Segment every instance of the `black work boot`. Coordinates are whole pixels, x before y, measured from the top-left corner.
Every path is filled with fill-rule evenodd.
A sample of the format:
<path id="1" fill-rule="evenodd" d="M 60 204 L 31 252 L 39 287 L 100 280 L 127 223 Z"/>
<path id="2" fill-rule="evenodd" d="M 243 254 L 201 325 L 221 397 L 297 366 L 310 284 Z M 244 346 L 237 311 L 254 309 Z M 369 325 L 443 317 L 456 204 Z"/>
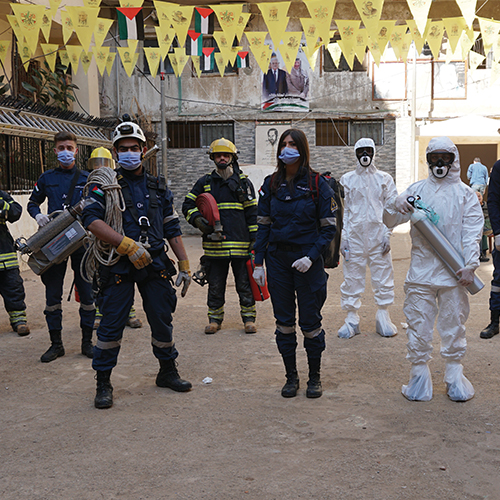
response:
<path id="1" fill-rule="evenodd" d="M 47 363 L 53 361 L 59 357 L 64 356 L 65 352 L 62 342 L 61 330 L 50 330 L 49 332 L 51 343 L 50 347 L 40 358 L 41 362 Z"/>
<path id="2" fill-rule="evenodd" d="M 489 339 L 498 334 L 499 330 L 500 310 L 491 310 L 490 312 L 491 322 L 486 328 L 482 330 L 480 334 L 480 338 L 485 339 Z"/>
<path id="3" fill-rule="evenodd" d="M 85 356 L 91 359 L 93 358 L 93 350 L 92 339 L 93 327 L 82 327 L 82 334 L 81 353 Z"/>
<path id="4" fill-rule="evenodd" d="M 320 370 L 321 358 L 308 358 L 309 370 L 309 379 L 307 385 L 306 396 L 309 398 L 317 398 L 321 397 L 322 393 L 322 388 L 320 378 Z"/>
<path id="5" fill-rule="evenodd" d="M 285 366 L 286 372 L 286 382 L 281 391 L 282 397 L 288 398 L 295 397 L 299 388 L 299 380 L 296 365 L 296 358 L 295 354 L 288 357 L 283 357 L 283 361 Z"/>
<path id="6" fill-rule="evenodd" d="M 175 391 L 180 392 L 185 392 L 190 391 L 192 387 L 191 383 L 180 378 L 179 374 L 177 369 L 175 360 L 159 360 L 160 366 L 160 370 L 157 376 L 156 381 L 156 385 L 160 387 L 167 387 Z"/>
<path id="7" fill-rule="evenodd" d="M 96 374 L 95 378 L 97 382 L 96 394 L 94 402 L 95 408 L 102 409 L 110 408 L 113 404 L 113 388 L 110 382 L 111 368 L 110 370 L 96 371 Z"/>

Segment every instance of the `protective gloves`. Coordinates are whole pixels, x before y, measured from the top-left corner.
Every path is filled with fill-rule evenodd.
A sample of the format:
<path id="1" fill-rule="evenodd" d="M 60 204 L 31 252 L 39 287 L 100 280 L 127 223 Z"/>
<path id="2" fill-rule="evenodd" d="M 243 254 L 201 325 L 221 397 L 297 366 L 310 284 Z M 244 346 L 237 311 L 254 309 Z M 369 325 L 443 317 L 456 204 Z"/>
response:
<path id="1" fill-rule="evenodd" d="M 263 266 L 255 266 L 252 276 L 258 286 L 262 287 L 265 286 L 266 278 L 266 276 L 265 271 Z"/>
<path id="2" fill-rule="evenodd" d="M 349 244 L 347 240 L 342 239 L 341 242 L 340 247 L 340 251 L 342 255 L 346 261 L 349 261 Z"/>
<path id="3" fill-rule="evenodd" d="M 141 242 L 136 242 L 130 238 L 125 236 L 118 247 L 116 249 L 117 253 L 121 255 L 127 255 L 129 259 L 135 267 L 137 269 L 141 269 L 149 265 L 152 261 L 151 255 L 149 253 Z"/>
<path id="4" fill-rule="evenodd" d="M 185 296 L 190 285 L 192 280 L 191 275 L 189 261 L 187 260 L 178 261 L 179 273 L 176 279 L 175 286 L 178 287 L 183 283 L 183 287 L 181 293 L 181 297 Z"/>
<path id="5" fill-rule="evenodd" d="M 474 280 L 474 270 L 467 267 L 458 270 L 456 273 L 459 278 L 459 279 L 458 283 L 463 286 L 466 287 L 470 285 Z"/>
<path id="6" fill-rule="evenodd" d="M 198 228 L 203 234 L 207 235 L 213 232 L 213 228 L 204 217 L 200 216 L 199 216 L 195 218 L 194 222 L 194 226 Z"/>
<path id="7" fill-rule="evenodd" d="M 308 257 L 306 256 L 300 259 L 296 260 L 292 265 L 291 267 L 297 269 L 299 272 L 304 273 L 308 271 L 312 264 L 312 260 Z"/>
<path id="8" fill-rule="evenodd" d="M 407 196 L 405 195 L 399 195 L 395 200 L 394 204 L 397 211 L 403 214 L 406 214 L 414 211 L 414 207 L 407 201 Z"/>
<path id="9" fill-rule="evenodd" d="M 47 215 L 40 213 L 35 216 L 36 223 L 37 222 L 40 228 L 41 227 L 45 226 L 48 223 L 50 222 L 50 218 Z"/>
<path id="10" fill-rule="evenodd" d="M 500 234 L 494 236 L 495 247 L 497 251 L 500 251 Z"/>
<path id="11" fill-rule="evenodd" d="M 390 241 L 390 237 L 388 236 L 384 236 L 382 240 L 381 246 L 382 248 L 382 255 L 386 255 L 391 249 Z"/>

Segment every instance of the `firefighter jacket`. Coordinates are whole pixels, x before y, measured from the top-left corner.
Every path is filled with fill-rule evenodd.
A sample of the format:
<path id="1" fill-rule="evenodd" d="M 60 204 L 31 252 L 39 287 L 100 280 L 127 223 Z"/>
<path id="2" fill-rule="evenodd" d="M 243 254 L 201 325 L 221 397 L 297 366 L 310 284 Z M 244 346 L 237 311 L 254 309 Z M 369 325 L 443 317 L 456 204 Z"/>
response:
<path id="1" fill-rule="evenodd" d="M 166 253 L 164 249 L 165 245 L 164 239 L 169 240 L 181 235 L 179 218 L 173 204 L 173 193 L 164 185 L 160 185 L 159 179 L 147 173 L 136 175 L 118 167 L 117 172 L 118 182 L 121 186 L 127 209 L 123 213 L 123 227 L 124 235 L 136 241 L 140 241 L 144 230 L 139 223 L 147 218 L 146 235 L 150 246 L 148 250 L 153 259 L 152 268 L 159 271 L 165 268 Z M 91 184 L 89 191 L 90 198 L 98 202 L 88 205 L 83 212 L 83 223 L 86 228 L 95 220 L 104 220 L 106 208 L 104 193 L 98 184 Z M 123 256 L 111 269 L 114 274 L 127 274 L 133 269 L 133 265 L 129 260 L 127 256 Z"/>
<path id="2" fill-rule="evenodd" d="M 71 200 L 67 199 L 76 171 L 76 167 L 69 169 L 65 169 L 58 167 L 42 173 L 37 182 L 30 197 L 27 209 L 31 217 L 35 218 L 37 214 L 41 213 L 40 206 L 47 198 L 48 202 L 48 214 L 58 211 L 63 210 L 65 206 L 72 206 L 79 202 L 82 197 L 83 189 L 87 181 L 89 172 L 85 171 L 79 171 L 79 177 L 75 185 Z"/>
<path id="3" fill-rule="evenodd" d="M 295 248 L 313 261 L 317 260 L 334 237 L 336 230 L 336 216 L 337 204 L 335 200 L 333 191 L 324 178 L 319 175 L 318 182 L 318 192 L 316 197 L 314 191 L 315 179 L 308 174 L 294 180 L 292 193 L 286 182 L 282 183 L 274 193 L 271 192 L 271 185 L 272 175 L 265 177 L 264 183 L 259 192 L 258 219 L 259 229 L 257 241 L 255 247 L 255 262 L 258 266 L 262 264 L 267 251 L 273 251 L 281 245 Z"/>
<path id="4" fill-rule="evenodd" d="M 488 190 L 487 206 L 492 229 L 494 235 L 500 234 L 500 160 L 493 165 L 490 176 L 490 180 Z"/>
<path id="5" fill-rule="evenodd" d="M 19 267 L 17 257 L 17 253 L 14 247 L 14 241 L 7 227 L 7 222 L 14 223 L 20 219 L 22 211 L 21 205 L 17 202 L 7 193 L 0 190 L 0 271 Z"/>
<path id="6" fill-rule="evenodd" d="M 209 193 L 215 198 L 220 214 L 220 218 L 223 229 L 223 234 L 226 238 L 222 241 L 212 241 L 204 234 L 203 239 L 204 256 L 212 258 L 248 258 L 250 242 L 256 238 L 257 226 L 257 202 L 253 185 L 246 175 L 237 168 L 235 168 L 232 176 L 225 180 L 215 170 L 210 174 L 205 175 L 198 180 L 192 189 L 186 196 L 182 207 L 182 211 L 187 221 L 194 226 L 195 219 L 201 215 L 196 205 L 196 197 L 203 193 Z"/>

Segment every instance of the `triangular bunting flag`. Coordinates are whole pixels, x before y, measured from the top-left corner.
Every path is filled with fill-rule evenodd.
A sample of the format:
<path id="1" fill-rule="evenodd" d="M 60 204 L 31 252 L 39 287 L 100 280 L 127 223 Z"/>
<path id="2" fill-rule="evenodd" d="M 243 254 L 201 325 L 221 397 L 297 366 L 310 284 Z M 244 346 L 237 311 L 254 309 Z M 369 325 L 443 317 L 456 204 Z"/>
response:
<path id="1" fill-rule="evenodd" d="M 378 43 L 380 52 L 383 54 L 388 43 L 390 39 L 391 34 L 395 24 L 395 21 L 383 20 L 384 21 L 379 21 L 378 26 L 378 31 L 376 37 L 371 37 L 376 39 Z"/>
<path id="2" fill-rule="evenodd" d="M 381 16 L 384 0 L 372 0 L 368 1 L 364 0 L 353 0 L 356 8 L 366 29 L 368 30 L 368 34 L 371 36 L 378 27 L 378 22 Z"/>
<path id="3" fill-rule="evenodd" d="M 331 23 L 336 4 L 336 0 L 331 0 L 327 2 L 323 0 L 306 0 L 304 3 L 308 9 L 311 19 L 315 21 L 316 27 L 319 35 L 325 45 L 328 45 L 330 40 L 329 38 Z"/>
<path id="4" fill-rule="evenodd" d="M 349 42 L 347 42 L 342 39 L 343 40 L 338 40 L 338 44 L 341 49 L 345 59 L 351 70 L 353 69 L 354 62 L 354 58 L 355 54 L 353 45 L 354 39 L 350 37 Z"/>
<path id="5" fill-rule="evenodd" d="M 485 56 L 473 51 L 469 51 L 469 69 L 471 73 L 475 71 L 480 64 L 484 61 L 485 57 Z"/>
<path id="6" fill-rule="evenodd" d="M 332 43 L 327 46 L 328 52 L 329 52 L 336 67 L 339 68 L 340 61 L 342 53 L 342 51 L 340 47 L 337 42 L 333 42 L 335 43 Z"/>
<path id="7" fill-rule="evenodd" d="M 161 50 L 162 58 L 163 59 L 165 58 L 175 37 L 175 32 L 174 28 L 166 28 L 163 26 L 155 27 L 158 42 Z"/>
<path id="8" fill-rule="evenodd" d="M 375 64 L 380 65 L 380 62 L 382 55 L 379 48 L 377 40 L 373 40 L 369 37 L 368 43 L 368 47 L 371 55 L 374 60 Z"/>
<path id="9" fill-rule="evenodd" d="M 5 61 L 6 56 L 8 52 L 11 42 L 10 40 L 0 40 L 0 62 L 3 64 Z"/>
<path id="10" fill-rule="evenodd" d="M 58 10 L 60 4 L 62 0 L 49 0 L 50 10 L 50 14 L 53 19 L 55 17 Z"/>
<path id="11" fill-rule="evenodd" d="M 242 12 L 243 4 L 225 4 L 221 5 L 212 5 L 210 6 L 219 22 L 221 28 L 232 45 L 237 29 L 240 16 Z"/>
<path id="12" fill-rule="evenodd" d="M 71 62 L 70 59 L 69 55 L 67 51 L 68 50 L 60 50 L 58 51 L 61 62 L 61 64 L 65 66 L 66 67 L 66 71 L 68 70 Z"/>
<path id="13" fill-rule="evenodd" d="M 354 51 L 357 58 L 360 63 L 363 63 L 366 52 L 366 50 L 368 43 L 368 31 L 365 29 L 356 29 L 354 36 Z"/>
<path id="14" fill-rule="evenodd" d="M 428 15 L 430 7 L 432 0 L 407 0 L 408 5 L 412 14 L 417 27 L 420 33 L 424 33 L 428 19 Z"/>
<path id="15" fill-rule="evenodd" d="M 110 47 L 106 46 L 102 46 L 98 47 L 93 47 L 92 49 L 98 70 L 101 76 L 104 76 L 104 74 L 109 53 Z"/>
<path id="16" fill-rule="evenodd" d="M 144 0 L 119 0 L 120 6 L 120 7 L 125 8 L 139 8 L 143 6 L 143 4 Z"/>
<path id="17" fill-rule="evenodd" d="M 159 65 L 161 58 L 160 49 L 158 48 L 144 47 L 143 49 L 148 63 L 151 76 L 154 78 L 156 77 Z"/>
<path id="18" fill-rule="evenodd" d="M 454 18 L 443 18 L 443 22 L 446 30 L 446 34 L 452 51 L 455 52 L 462 33 L 466 26 L 466 21 L 461 17 L 456 17 Z"/>
<path id="19" fill-rule="evenodd" d="M 78 45 L 67 45 L 66 47 L 71 65 L 73 74 L 75 74 L 78 72 L 78 68 L 80 60 L 83 50 L 82 46 Z"/>
<path id="20" fill-rule="evenodd" d="M 481 18 L 478 17 L 482 38 L 485 55 L 488 55 L 495 41 L 500 30 L 500 22 Z"/>
<path id="21" fill-rule="evenodd" d="M 471 28 L 474 20 L 476 16 L 476 10 L 477 0 L 455 0 L 462 13 L 462 15 L 468 27 Z"/>
<path id="22" fill-rule="evenodd" d="M 63 39 L 64 45 L 66 45 L 70 39 L 74 31 L 72 19 L 70 15 L 66 10 L 62 9 L 61 9 L 60 13 L 61 15 L 61 19 L 63 35 Z"/>
<path id="23" fill-rule="evenodd" d="M 416 24 L 415 20 L 408 20 L 406 21 L 410 29 L 410 31 L 418 54 L 419 56 L 422 52 L 425 41 L 422 35 L 425 31 L 425 30 L 420 31 Z"/>
<path id="24" fill-rule="evenodd" d="M 113 66 L 117 53 L 115 52 L 109 52 L 106 63 L 106 69 L 108 73 L 108 76 L 111 76 L 111 73 Z"/>
<path id="25" fill-rule="evenodd" d="M 6 15 L 6 17 L 18 41 L 24 41 L 24 36 L 21 31 L 20 27 L 15 15 Z"/>
<path id="26" fill-rule="evenodd" d="M 425 38 L 428 43 L 435 60 L 439 58 L 439 53 L 441 48 L 444 28 L 444 24 L 443 21 L 437 21 L 433 22 L 429 22 L 427 26 L 426 31 Z"/>
<path id="27" fill-rule="evenodd" d="M 38 45 L 40 29 L 43 23 L 42 19 L 45 14 L 45 6 L 41 5 L 23 4 L 10 3 L 11 7 L 17 20 L 21 32 L 25 38 L 27 44 L 32 54 L 34 54 Z"/>
<path id="28" fill-rule="evenodd" d="M 182 75 L 183 70 L 189 59 L 184 48 L 174 48 L 175 55 L 177 59 L 178 69 L 178 76 Z"/>
<path id="29" fill-rule="evenodd" d="M 42 24 L 40 29 L 41 29 L 43 36 L 46 42 L 49 42 L 52 23 L 52 18 L 50 9 L 46 9 L 42 17 Z"/>
<path id="30" fill-rule="evenodd" d="M 214 54 L 215 61 L 220 75 L 222 77 L 224 76 L 226 65 L 227 67 L 227 60 L 225 56 L 221 53 L 220 52 Z"/>
<path id="31" fill-rule="evenodd" d="M 302 32 L 285 32 L 283 39 L 283 44 L 279 46 L 279 50 L 283 58 L 286 67 L 289 74 L 292 69 L 299 50 L 302 37 Z"/>
<path id="32" fill-rule="evenodd" d="M 82 46 L 86 53 L 89 49 L 92 37 L 96 24 L 97 19 L 99 12 L 99 7 L 82 7 L 66 6 L 67 11 L 71 17 L 74 31 L 75 31 Z"/>
<path id="33" fill-rule="evenodd" d="M 88 74 L 88 70 L 91 63 L 92 57 L 93 55 L 91 51 L 87 52 L 83 51 L 81 58 L 81 64 L 85 74 L 86 75 Z"/>
<path id="34" fill-rule="evenodd" d="M 200 78 L 202 73 L 201 63 L 200 60 L 202 56 L 193 56 L 192 54 L 191 58 L 194 69 L 198 78 Z"/>
<path id="35" fill-rule="evenodd" d="M 251 13 L 241 13 L 238 21 L 235 34 L 236 38 L 240 41 L 243 35 L 244 29 L 245 29 L 249 19 L 251 15 Z"/>
<path id="36" fill-rule="evenodd" d="M 408 28 L 405 24 L 400 26 L 394 26 L 391 33 L 390 38 L 390 45 L 394 52 L 395 56 L 398 61 L 403 60 L 402 53 L 402 46 L 405 39 L 406 32 Z M 404 58 L 406 61 L 406 53 Z"/>
<path id="37" fill-rule="evenodd" d="M 101 0 L 83 0 L 84 6 L 87 7 L 91 8 L 94 7 L 99 7 L 101 3 Z"/>
<path id="38" fill-rule="evenodd" d="M 259 3 L 257 4 L 262 14 L 264 21 L 265 22 L 274 45 L 275 49 L 279 51 L 279 45 L 287 27 L 289 18 L 286 16 L 291 2 L 264 3 Z"/>
<path id="39" fill-rule="evenodd" d="M 315 49 L 319 37 L 319 33 L 315 21 L 310 18 L 300 18 L 301 23 L 303 27 L 303 31 L 308 49 L 307 50 L 312 54 Z"/>
<path id="40" fill-rule="evenodd" d="M 203 57 L 203 70 L 205 71 L 209 71 L 213 69 L 213 53 L 215 49 L 214 47 L 205 47 L 202 49 Z"/>
<path id="41" fill-rule="evenodd" d="M 52 72 L 55 72 L 55 68 L 57 56 L 59 45 L 57 44 L 41 44 L 41 48 L 43 52 L 46 61 L 50 68 Z"/>
<path id="42" fill-rule="evenodd" d="M 490 77 L 490 87 L 493 86 L 500 76 L 500 63 L 494 61 L 492 65 Z"/>
<path id="43" fill-rule="evenodd" d="M 96 24 L 94 30 L 94 39 L 96 47 L 101 47 L 103 44 L 113 23 L 113 19 L 97 18 Z"/>
<path id="44" fill-rule="evenodd" d="M 193 6 L 179 6 L 173 5 L 169 15 L 170 21 L 172 25 L 175 30 L 179 44 L 184 43 L 187 36 L 187 32 L 189 29 L 194 8 Z"/>
<path id="45" fill-rule="evenodd" d="M 130 77 L 135 67 L 136 57 L 136 51 L 138 40 L 128 40 L 128 47 L 117 47 L 118 52 L 124 68 L 128 76 Z"/>
<path id="46" fill-rule="evenodd" d="M 28 69 L 30 62 L 31 57 L 30 48 L 27 43 L 23 40 L 24 41 L 17 41 L 18 53 L 20 57 L 24 67 L 25 71 L 28 71 Z"/>

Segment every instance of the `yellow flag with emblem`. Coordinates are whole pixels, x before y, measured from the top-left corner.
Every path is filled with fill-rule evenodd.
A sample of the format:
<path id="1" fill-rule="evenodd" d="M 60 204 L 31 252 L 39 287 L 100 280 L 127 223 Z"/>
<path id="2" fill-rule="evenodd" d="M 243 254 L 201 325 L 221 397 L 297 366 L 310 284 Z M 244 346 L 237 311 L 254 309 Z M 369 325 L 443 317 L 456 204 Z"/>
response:
<path id="1" fill-rule="evenodd" d="M 96 24 L 99 12 L 99 7 L 84 7 L 66 6 L 67 11 L 71 17 L 74 31 L 75 31 L 84 51 L 88 52 L 92 37 Z"/>
<path id="2" fill-rule="evenodd" d="M 0 62 L 3 64 L 5 61 L 11 42 L 10 40 L 0 40 Z"/>
<path id="3" fill-rule="evenodd" d="M 67 44 L 66 49 L 68 53 L 72 69 L 73 74 L 77 73 L 81 55 L 82 55 L 83 49 L 81 45 L 68 45 Z"/>
<path id="4" fill-rule="evenodd" d="M 113 23 L 113 19 L 97 18 L 93 33 L 94 35 L 95 46 L 100 48 L 103 44 Z"/>
<path id="5" fill-rule="evenodd" d="M 269 34 L 273 42 L 275 49 L 278 49 L 287 27 L 289 19 L 287 16 L 288 11 L 291 2 L 262 3 L 257 4 L 261 12 L 264 21 L 268 29 Z"/>
<path id="6" fill-rule="evenodd" d="M 41 28 L 45 11 L 45 6 L 41 5 L 23 4 L 10 3 L 11 7 L 19 25 L 19 28 L 25 39 L 31 53 L 34 54 L 38 45 L 40 28 Z"/>
<path id="7" fill-rule="evenodd" d="M 161 56 L 160 49 L 158 48 L 144 47 L 143 50 L 146 57 L 148 63 L 151 76 L 154 78 L 156 77 L 160 61 L 161 61 Z"/>
<path id="8" fill-rule="evenodd" d="M 244 4 L 224 4 L 220 5 L 210 5 L 218 21 L 220 26 L 229 42 L 230 46 L 232 46 L 236 32 L 238 27 L 238 23 L 242 10 Z"/>
<path id="9" fill-rule="evenodd" d="M 45 59 L 50 68 L 52 72 L 55 72 L 55 68 L 58 51 L 59 45 L 57 44 L 41 44 L 41 48 L 43 52 Z"/>
<path id="10" fill-rule="evenodd" d="M 95 46 L 92 50 L 97 67 L 99 72 L 101 76 L 103 76 L 106 68 L 107 59 L 109 54 L 110 46 L 98 46 L 100 47 Z"/>
<path id="11" fill-rule="evenodd" d="M 115 52 L 109 52 L 106 63 L 106 69 L 107 71 L 109 76 L 111 76 L 111 73 L 113 66 L 117 53 Z"/>
<path id="12" fill-rule="evenodd" d="M 308 10 L 312 20 L 314 20 L 319 36 L 322 40 L 323 44 L 328 45 L 330 40 L 330 31 L 331 23 L 336 4 L 336 0 L 324 1 L 326 0 L 305 0 L 304 2 Z"/>

